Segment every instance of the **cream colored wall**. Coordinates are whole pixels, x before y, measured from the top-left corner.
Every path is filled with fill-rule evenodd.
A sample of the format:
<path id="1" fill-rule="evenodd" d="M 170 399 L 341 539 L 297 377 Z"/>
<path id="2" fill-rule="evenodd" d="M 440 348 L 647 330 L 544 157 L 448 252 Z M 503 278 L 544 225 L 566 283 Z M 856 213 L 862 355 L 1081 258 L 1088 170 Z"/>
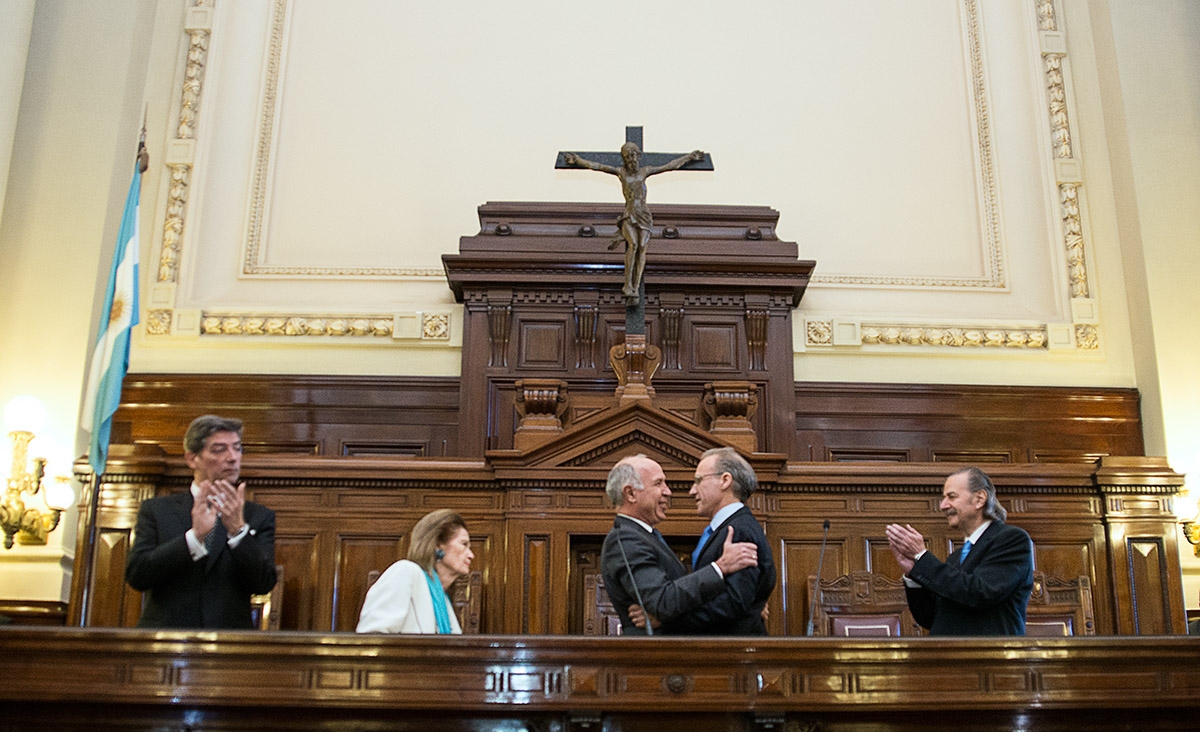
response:
<path id="1" fill-rule="evenodd" d="M 1050 3 L 1061 28 L 1038 33 L 1039 0 L 925 0 L 903 4 L 797 2 L 747 7 L 714 2 L 608 3 L 591 8 L 536 1 L 466 9 L 452 5 L 236 2 L 37 1 L 0 233 L 0 353 L 0 402 L 30 392 L 47 404 L 50 436 L 78 455 L 85 445 L 74 426 L 90 338 L 144 108 L 152 161 L 143 187 L 143 321 L 131 354 L 134 371 L 453 375 L 458 372 L 461 314 L 441 276 L 439 257 L 478 230 L 474 207 L 487 200 L 621 200 L 614 180 L 591 172 L 552 170 L 557 150 L 616 149 L 626 124 L 643 124 L 650 150 L 710 150 L 717 171 L 665 175 L 650 182 L 650 202 L 766 204 L 781 211 L 780 233 L 817 262 L 817 277 L 796 317 L 798 380 L 1137 386 L 1143 391 L 1148 448 L 1184 470 L 1194 461 L 1185 313 L 1195 261 L 1195 203 L 1196 74 L 1167 76 L 1139 59 L 1157 55 L 1171 68 L 1195 70 L 1197 7 L 1188 0 Z M 1049 348 L 893 344 L 868 335 L 883 325 L 922 333 L 955 326 L 1047 336 Z M 1072 298 L 1058 190 L 1064 171 L 1080 184 L 1089 296 Z M 271 314 L 327 327 L 341 315 L 378 319 L 385 336 L 221 334 Z M 1047 49 L 1064 54 L 1072 153 L 1056 160 L 1042 55 Z M 173 216 L 171 187 L 182 169 L 187 192 L 177 268 L 163 276 L 164 232 Z M 987 179 L 996 198 L 1002 283 L 988 280 Z M 627 55 L 612 52 L 630 16 L 664 30 Z M 258 201 L 266 221 L 259 258 L 246 274 L 248 215 Z M 180 112 L 189 59 L 203 86 L 194 120 Z M 18 583 L 33 600 L 65 584 L 57 569 Z M 991 128 L 980 128 L 970 90 L 981 73 Z M 275 74 L 279 117 L 264 127 L 265 82 Z M 982 173 L 980 129 L 992 133 L 993 178 Z M 272 28 L 282 31 L 281 69 L 269 57 Z M 968 40 L 976 20 L 982 57 L 973 65 Z M 1080 347 L 1079 327 L 1098 330 L 1096 348 Z M 12 577 L 12 561 L 0 554 L 0 577 Z M 272 26 L 273 7 L 292 13 Z"/>
<path id="2" fill-rule="evenodd" d="M 1195 284 L 1200 268 L 1200 69 L 1200 7 L 1190 0 L 1111 0 L 1111 35 L 1121 96 L 1113 95 L 1114 114 L 1123 116 L 1128 135 L 1111 137 L 1115 157 L 1122 156 L 1120 170 L 1123 186 L 1116 205 L 1123 219 L 1122 240 L 1128 269 L 1136 271 L 1146 286 L 1137 303 L 1135 336 L 1141 361 L 1139 371 L 1149 371 L 1144 380 L 1156 384 L 1157 390 L 1143 390 L 1143 397 L 1161 418 L 1161 433 L 1148 435 L 1148 443 L 1167 456 L 1174 470 L 1187 474 L 1191 496 L 1179 512 L 1194 513 L 1198 491 L 1193 478 L 1200 470 L 1200 381 L 1197 377 L 1200 349 L 1195 336 L 1195 313 L 1200 312 L 1200 289 Z M 1200 595 L 1200 562 L 1182 539 L 1186 605 L 1197 608 Z"/>

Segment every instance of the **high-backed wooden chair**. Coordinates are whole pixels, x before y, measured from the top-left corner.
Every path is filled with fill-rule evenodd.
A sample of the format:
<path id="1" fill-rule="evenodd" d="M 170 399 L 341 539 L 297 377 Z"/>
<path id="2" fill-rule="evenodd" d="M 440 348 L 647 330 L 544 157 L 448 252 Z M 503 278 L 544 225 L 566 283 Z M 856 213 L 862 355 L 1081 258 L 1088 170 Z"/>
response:
<path id="1" fill-rule="evenodd" d="M 810 604 L 815 602 L 814 635 L 838 637 L 879 636 L 889 637 L 923 635 L 922 630 L 913 619 L 908 607 L 903 580 L 895 580 L 866 571 L 857 571 L 828 580 L 821 580 L 818 587 L 817 577 L 810 575 L 808 579 Z M 814 612 L 811 604 L 808 612 Z"/>
<path id="2" fill-rule="evenodd" d="M 255 627 L 261 630 L 279 630 L 284 586 L 284 569 L 283 565 L 276 564 L 277 581 L 270 592 L 251 596 L 251 607 L 252 619 Z"/>
<path id="3" fill-rule="evenodd" d="M 482 571 L 476 570 L 454 581 L 450 589 L 450 598 L 461 627 L 464 634 L 479 634 L 481 626 L 482 606 Z M 370 588 L 382 573 L 382 570 L 374 569 L 368 572 L 366 588 Z"/>
<path id="4" fill-rule="evenodd" d="M 1071 580 L 1049 577 L 1035 570 L 1033 590 L 1027 607 L 1026 635 L 1056 637 L 1082 635 L 1095 635 L 1092 594 L 1089 577 L 1082 575 Z"/>
<path id="5" fill-rule="evenodd" d="M 602 577 L 599 573 L 591 573 L 584 576 L 584 627 L 583 631 L 585 635 L 600 635 L 615 636 L 621 634 L 621 622 L 605 589 Z"/>

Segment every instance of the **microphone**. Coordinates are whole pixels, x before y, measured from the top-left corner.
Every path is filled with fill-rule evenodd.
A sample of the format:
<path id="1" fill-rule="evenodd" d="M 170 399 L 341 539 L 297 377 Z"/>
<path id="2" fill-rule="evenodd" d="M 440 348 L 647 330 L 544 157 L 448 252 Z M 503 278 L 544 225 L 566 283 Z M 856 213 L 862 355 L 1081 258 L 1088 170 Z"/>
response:
<path id="1" fill-rule="evenodd" d="M 634 593 L 638 605 L 642 607 L 643 613 L 647 612 L 634 577 L 621 537 L 621 528 L 615 528 L 617 541 Z M 647 613 L 646 622 L 646 636 L 653 636 L 652 625 L 649 617 Z"/>
<path id="2" fill-rule="evenodd" d="M 807 626 L 806 636 L 813 636 L 815 613 L 820 593 L 820 582 L 823 559 L 827 539 L 830 526 L 830 521 L 825 519 L 823 525 L 823 536 L 820 550 L 817 570 L 816 575 L 817 580 L 816 585 L 816 596 L 810 599 L 810 615 Z"/>

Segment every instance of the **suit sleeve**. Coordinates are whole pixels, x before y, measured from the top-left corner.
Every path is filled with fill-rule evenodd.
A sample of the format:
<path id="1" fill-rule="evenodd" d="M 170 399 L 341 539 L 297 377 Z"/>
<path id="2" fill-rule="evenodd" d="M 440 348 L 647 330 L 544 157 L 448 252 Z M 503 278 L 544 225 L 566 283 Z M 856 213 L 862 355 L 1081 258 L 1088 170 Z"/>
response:
<path id="1" fill-rule="evenodd" d="M 731 626 L 738 620 L 761 610 L 754 609 L 762 567 L 754 566 L 732 573 L 726 577 L 723 591 L 716 597 L 695 610 L 678 618 L 672 626 L 672 631 L 679 633 L 720 631 Z M 767 556 L 766 538 L 759 532 L 751 531 L 745 522 L 740 521 L 732 524 L 734 528 L 733 542 L 754 542 L 758 547 L 759 556 Z M 714 536 L 713 541 L 721 540 L 717 556 L 722 552 L 726 530 L 722 529 L 718 536 Z M 711 563 L 706 567 L 711 571 Z"/>
<path id="2" fill-rule="evenodd" d="M 931 629 L 936 615 L 936 605 L 932 593 L 924 587 L 906 587 L 906 597 L 910 611 L 915 621 L 922 627 L 926 629 Z"/>
<path id="3" fill-rule="evenodd" d="M 704 569 L 670 581 L 662 566 L 659 554 L 648 541 L 640 538 L 633 540 L 625 540 L 624 545 L 636 587 L 640 591 L 643 607 L 647 613 L 661 621 L 668 622 L 714 598 L 723 590 L 725 583 L 711 565 Z M 616 574 L 627 597 L 637 597 L 629 572 L 625 571 L 623 558 L 617 558 L 615 562 L 620 562 L 620 570 Z"/>
<path id="4" fill-rule="evenodd" d="M 275 516 L 273 511 L 257 504 L 253 504 L 253 511 L 247 511 L 246 521 L 250 524 L 250 535 L 230 550 L 234 561 L 235 573 L 238 583 L 248 594 L 259 594 L 268 592 L 275 586 L 276 574 L 274 545 L 275 533 Z"/>
<path id="5" fill-rule="evenodd" d="M 143 592 L 172 581 L 191 570 L 193 562 L 184 537 L 185 530 L 170 538 L 161 541 L 159 536 L 178 527 L 161 526 L 160 521 L 171 521 L 164 511 L 161 517 L 154 504 L 147 500 L 140 506 L 134 532 L 134 540 L 127 559 L 125 574 L 126 580 L 133 589 Z"/>
<path id="6" fill-rule="evenodd" d="M 992 607 L 1008 599 L 1014 591 L 1024 583 L 1032 566 L 1032 546 L 1027 533 L 1015 527 L 1007 527 L 1005 531 L 999 532 L 987 546 L 981 560 L 968 571 L 941 561 L 930 552 L 926 552 L 915 564 L 909 576 L 932 594 L 973 609 Z M 915 620 L 918 612 L 913 609 Z"/>

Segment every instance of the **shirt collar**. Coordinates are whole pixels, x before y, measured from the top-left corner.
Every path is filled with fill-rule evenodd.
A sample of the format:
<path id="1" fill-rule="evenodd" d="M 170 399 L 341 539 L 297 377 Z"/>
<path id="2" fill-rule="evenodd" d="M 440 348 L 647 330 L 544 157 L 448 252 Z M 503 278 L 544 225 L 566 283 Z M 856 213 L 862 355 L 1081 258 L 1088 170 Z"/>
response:
<path id="1" fill-rule="evenodd" d="M 622 513 L 618 515 L 636 523 L 646 530 L 649 533 L 653 533 L 654 529 L 649 524 L 638 518 L 634 517 L 630 515 Z"/>
<path id="2" fill-rule="evenodd" d="M 977 544 L 979 539 L 991 524 L 992 520 L 989 519 L 984 521 L 967 539 L 973 546 Z"/>
<path id="3" fill-rule="evenodd" d="M 729 504 L 717 511 L 710 522 L 710 526 L 714 531 L 726 520 L 734 513 L 742 508 L 744 504 L 738 500 L 733 503 Z"/>

